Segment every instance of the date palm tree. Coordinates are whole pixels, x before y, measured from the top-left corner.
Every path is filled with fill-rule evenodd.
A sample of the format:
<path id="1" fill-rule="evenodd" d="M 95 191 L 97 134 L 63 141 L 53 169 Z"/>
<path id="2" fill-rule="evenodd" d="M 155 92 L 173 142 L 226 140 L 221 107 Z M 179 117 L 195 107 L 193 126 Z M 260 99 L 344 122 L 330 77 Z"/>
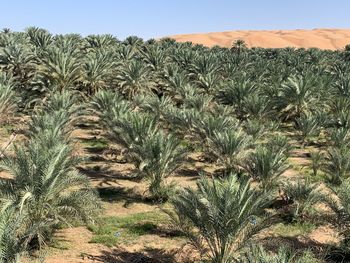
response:
<path id="1" fill-rule="evenodd" d="M 295 120 L 295 127 L 298 132 L 298 135 L 300 139 L 301 143 L 303 147 L 307 145 L 310 138 L 313 137 L 318 136 L 320 132 L 321 127 L 320 126 L 317 117 L 314 116 L 310 114 L 306 113 L 307 114 L 302 114 L 300 117 Z"/>
<path id="2" fill-rule="evenodd" d="M 82 68 L 84 76 L 82 80 L 83 86 L 87 88 L 87 93 L 91 95 L 95 93 L 99 90 L 108 87 L 108 80 L 111 76 L 113 64 L 111 60 L 112 55 L 110 52 L 102 51 L 98 51 L 96 52 L 88 53 L 84 61 Z"/>
<path id="3" fill-rule="evenodd" d="M 28 34 L 31 44 L 34 45 L 37 50 L 37 51 L 40 55 L 40 52 L 45 50 L 51 45 L 53 41 L 52 34 L 51 34 L 46 30 L 41 28 L 35 27 L 30 27 L 26 29 L 26 33 Z"/>
<path id="4" fill-rule="evenodd" d="M 264 192 L 274 188 L 278 182 L 281 175 L 288 169 L 287 160 L 288 155 L 286 153 L 284 149 L 277 150 L 269 145 L 265 146 L 258 146 L 254 152 L 250 153 L 245 161 L 243 166 L 245 170 L 251 177 L 256 179 L 261 182 L 261 186 Z"/>
<path id="5" fill-rule="evenodd" d="M 311 252 L 306 251 L 302 255 L 285 247 L 280 247 L 275 254 L 267 252 L 262 246 L 258 245 L 252 245 L 248 247 L 247 251 L 245 251 L 237 262 L 238 263 L 316 263 L 317 261 L 313 256 Z"/>
<path id="6" fill-rule="evenodd" d="M 120 88 L 122 94 L 126 95 L 126 97 L 130 99 L 137 94 L 147 91 L 151 90 L 153 86 L 152 82 L 149 78 L 149 70 L 147 66 L 143 63 L 137 60 L 133 60 L 125 66 L 121 68 L 117 76 L 118 85 Z"/>
<path id="7" fill-rule="evenodd" d="M 118 40 L 112 35 L 108 34 L 105 34 L 101 35 L 88 35 L 88 36 L 84 38 L 84 40 L 86 43 L 86 48 L 89 49 L 95 50 L 98 49 L 111 47 L 117 44 L 118 42 Z"/>
<path id="8" fill-rule="evenodd" d="M 0 75 L 0 110 L 1 122 L 5 122 L 8 118 L 16 112 L 17 108 L 17 102 L 19 101 L 18 96 L 14 90 L 14 86 L 10 81 L 6 81 L 5 76 L 3 76 L 4 78 L 3 80 Z"/>
<path id="9" fill-rule="evenodd" d="M 170 202 L 174 209 L 166 212 L 170 215 L 176 228 L 180 230 L 201 253 L 203 259 L 208 259 L 212 262 L 219 263 L 225 263 L 234 262 L 234 259 L 238 259 L 238 251 L 247 244 L 252 237 L 263 229 L 275 222 L 272 216 L 268 215 L 264 210 L 270 205 L 271 199 L 271 195 L 267 195 L 252 188 L 250 182 L 242 179 L 238 180 L 236 175 L 232 175 L 224 179 L 213 179 L 201 178 L 197 183 L 197 189 L 186 188 L 179 192 Z"/>
<path id="10" fill-rule="evenodd" d="M 34 54 L 31 50 L 29 46 L 15 43 L 6 46 L 6 47 L 0 49 L 0 67 L 5 72 L 11 75 L 16 80 L 23 90 L 28 90 L 28 86 L 31 86 L 32 82 L 34 78 L 37 62 Z"/>
<path id="11" fill-rule="evenodd" d="M 40 137 L 44 138 L 44 134 L 49 135 L 48 139 L 50 139 L 52 143 L 56 140 L 65 142 L 67 140 L 74 127 L 77 122 L 78 118 L 81 116 L 83 111 L 78 99 L 75 95 L 68 91 L 64 91 L 60 93 L 58 92 L 51 93 L 47 102 L 37 107 L 32 117 L 28 128 L 27 135 L 32 138 L 33 137 Z"/>
<path id="12" fill-rule="evenodd" d="M 149 185 L 149 191 L 152 197 L 153 198 L 158 201 L 167 201 L 173 190 L 173 185 L 165 182 L 166 178 L 170 176 L 181 166 L 185 156 L 185 149 L 181 146 L 181 142 L 172 135 L 165 135 L 163 132 L 159 131 L 157 133 L 151 134 L 145 138 L 142 144 L 136 144 L 132 146 L 131 153 L 132 159 L 138 169 L 140 176 L 148 181 Z"/>
<path id="13" fill-rule="evenodd" d="M 316 104 L 316 99 L 314 91 L 315 85 L 315 81 L 312 77 L 308 76 L 292 76 L 287 79 L 282 85 L 279 95 L 277 99 L 277 104 L 284 114 L 287 119 L 294 119 L 301 116 L 301 114 L 310 111 L 311 107 Z"/>
<path id="14" fill-rule="evenodd" d="M 0 216 L 0 263 L 14 263 L 19 262 L 22 255 L 25 251 L 25 247 L 21 244 L 21 240 L 23 237 L 24 232 L 20 229 L 22 220 L 23 219 L 21 215 L 16 214 L 13 208 L 6 208 L 1 211 Z"/>
<path id="15" fill-rule="evenodd" d="M 346 146 L 348 147 L 350 143 L 350 127 L 339 127 L 331 129 L 330 134 L 330 141 L 334 147 L 339 148 Z"/>
<path id="16" fill-rule="evenodd" d="M 250 137 L 245 134 L 239 130 L 226 130 L 222 132 L 214 132 L 212 136 L 208 139 L 208 143 L 210 151 L 218 160 L 224 167 L 226 172 L 238 171 L 242 160 L 246 153 L 246 151 L 250 143 Z"/>
<path id="17" fill-rule="evenodd" d="M 311 214 L 311 209 L 315 207 L 316 204 L 324 203 L 324 195 L 320 189 L 320 185 L 316 183 L 311 183 L 307 181 L 298 180 L 297 182 L 285 182 L 283 186 L 283 190 L 286 200 L 290 200 L 291 204 L 290 205 L 291 210 L 290 211 L 293 220 L 306 220 L 307 216 Z"/>
<path id="18" fill-rule="evenodd" d="M 66 52 L 56 47 L 51 47 L 47 52 L 46 56 L 43 57 L 42 62 L 38 70 L 38 72 L 41 76 L 49 81 L 51 85 L 55 85 L 59 91 L 70 88 L 74 88 L 77 83 L 82 80 L 82 72 L 81 61 L 76 55 Z"/>
<path id="19" fill-rule="evenodd" d="M 245 114 L 243 105 L 245 100 L 250 95 L 254 94 L 257 90 L 258 87 L 255 83 L 248 79 L 240 79 L 232 81 L 231 81 L 224 85 L 223 89 L 218 91 L 218 99 L 224 104 L 226 104 L 234 106 L 237 116 L 242 119 Z"/>
<path id="20" fill-rule="evenodd" d="M 350 170 L 350 149 L 346 146 L 341 146 L 340 148 L 332 147 L 331 147 L 327 150 L 326 157 L 325 169 L 327 176 L 328 174 L 328 179 L 330 183 L 336 185 L 341 184 L 343 180 L 347 178 Z"/>
<path id="21" fill-rule="evenodd" d="M 334 186 L 330 188 L 331 192 L 327 197 L 325 201 L 329 208 L 334 212 L 336 216 L 335 220 L 332 220 L 331 223 L 336 226 L 342 239 L 343 246 L 342 247 L 348 250 L 350 241 L 350 183 L 349 179 L 345 179 L 340 186 Z"/>
<path id="22" fill-rule="evenodd" d="M 40 141 L 32 140 L 25 145 L 15 147 L 14 156 L 4 158 L 1 162 L 0 167 L 2 170 L 7 172 L 12 176 L 12 180 L 0 179 L 1 204 L 2 210 L 7 209 L 13 209 L 20 215 L 24 217 L 20 227 L 25 229 L 25 236 L 22 241 L 25 247 L 39 248 L 49 240 L 60 225 L 70 225 L 78 220 L 85 222 L 93 221 L 95 214 L 99 208 L 99 202 L 86 177 L 78 172 L 74 167 L 77 163 L 77 158 L 72 156 L 72 148 L 65 144 L 59 142 L 49 148 Z"/>
<path id="23" fill-rule="evenodd" d="M 247 49 L 247 45 L 243 39 L 238 39 L 234 41 L 232 45 L 231 50 L 238 53 L 239 54 L 240 54 Z"/>

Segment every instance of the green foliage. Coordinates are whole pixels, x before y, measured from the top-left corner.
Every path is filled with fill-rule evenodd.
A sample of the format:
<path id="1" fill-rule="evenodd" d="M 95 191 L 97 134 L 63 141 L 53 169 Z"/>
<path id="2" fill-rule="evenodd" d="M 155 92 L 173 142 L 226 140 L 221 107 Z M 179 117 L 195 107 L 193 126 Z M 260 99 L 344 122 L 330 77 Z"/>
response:
<path id="1" fill-rule="evenodd" d="M 292 76 L 283 84 L 280 90 L 280 94 L 278 98 L 278 103 L 279 103 L 283 113 L 285 112 L 286 118 L 295 118 L 299 117 L 303 114 L 311 110 L 311 106 L 315 103 L 316 99 L 314 93 L 315 81 L 312 77 L 308 76 Z"/>
<path id="2" fill-rule="evenodd" d="M 89 228 L 94 234 L 91 241 L 93 243 L 98 243 L 103 244 L 110 247 L 114 246 L 118 244 L 135 242 L 136 239 L 141 236 L 154 233 L 158 229 L 160 224 L 164 224 L 169 223 L 169 219 L 162 213 L 156 212 L 149 212 L 147 213 L 139 213 L 130 215 L 123 217 L 112 217 L 102 218 L 98 219 L 94 225 L 90 225 Z"/>
<path id="3" fill-rule="evenodd" d="M 237 171 L 239 170 L 239 165 L 245 154 L 250 142 L 250 138 L 240 130 L 225 130 L 222 132 L 214 132 L 212 136 L 209 137 L 209 143 L 208 141 L 210 152 L 222 163 L 226 170 L 226 172 Z"/>
<path id="4" fill-rule="evenodd" d="M 316 117 L 309 114 L 303 114 L 298 118 L 297 118 L 295 123 L 295 127 L 299 134 L 300 139 L 303 147 L 309 143 L 309 139 L 312 137 L 318 136 L 320 131 L 318 120 Z"/>
<path id="5" fill-rule="evenodd" d="M 325 170 L 327 174 L 329 182 L 334 185 L 339 184 L 345 179 L 348 177 L 348 173 L 350 169 L 350 150 L 347 146 L 343 146 L 339 148 L 334 147 L 330 147 L 327 151 L 326 158 Z"/>
<path id="6" fill-rule="evenodd" d="M 127 64 L 127 66 L 122 68 L 117 75 L 118 85 L 120 87 L 121 93 L 128 97 L 129 99 L 133 97 L 138 93 L 143 92 L 145 88 L 151 89 L 153 83 L 151 81 L 148 77 L 149 70 L 144 64 L 137 60 L 133 60 Z"/>
<path id="7" fill-rule="evenodd" d="M 311 165 L 312 170 L 314 178 L 315 177 L 317 177 L 319 169 L 322 167 L 324 160 L 324 155 L 319 151 L 314 151 L 310 153 Z"/>
<path id="8" fill-rule="evenodd" d="M 288 156 L 286 152 L 285 148 L 279 149 L 277 150 L 272 144 L 265 146 L 258 146 L 254 152 L 250 153 L 244 162 L 244 168 L 249 175 L 253 178 L 257 179 L 261 182 L 262 188 L 265 191 L 272 189 L 278 184 L 279 178 L 288 168 L 286 161 Z"/>
<path id="9" fill-rule="evenodd" d="M 325 196 L 320 189 L 319 184 L 313 184 L 307 181 L 298 180 L 296 183 L 292 182 L 286 182 L 283 187 L 283 191 L 286 199 L 290 201 L 290 211 L 293 220 L 304 220 L 310 215 L 311 209 L 313 209 L 315 205 L 324 202 Z"/>
<path id="10" fill-rule="evenodd" d="M 295 252 L 285 247 L 280 247 L 276 254 L 269 253 L 261 246 L 255 245 L 251 245 L 247 251 L 243 253 L 241 257 L 238 261 L 240 263 L 314 263 L 318 262 L 313 256 L 311 252 L 304 252 L 303 254 L 299 255 L 300 254 Z"/>
<path id="11" fill-rule="evenodd" d="M 21 255 L 25 252 L 25 247 L 21 243 L 17 235 L 17 233 L 21 231 L 20 227 L 22 222 L 23 218 L 22 216 L 15 213 L 13 207 L 4 211 L 1 211 L 0 216 L 0 263 L 15 262 L 19 262 Z M 20 235 L 20 238 L 24 238 L 23 231 Z"/>
<path id="12" fill-rule="evenodd" d="M 207 257 L 213 262 L 232 262 L 237 251 L 243 247 L 250 238 L 261 230 L 271 225 L 274 221 L 272 217 L 266 214 L 264 209 L 270 205 L 271 201 L 271 196 L 260 192 L 250 187 L 250 181 L 238 180 L 236 175 L 232 175 L 224 180 L 215 179 L 211 180 L 202 177 L 197 183 L 197 190 L 186 188 L 178 193 L 179 194 L 170 201 L 175 211 L 167 211 L 172 219 L 175 226 L 187 236 L 193 245 L 201 252 L 203 256 Z"/>
<path id="13" fill-rule="evenodd" d="M 24 244 L 29 245 L 35 244 L 40 246 L 50 239 L 54 231 L 62 224 L 70 225 L 74 222 L 85 221 L 92 221 L 97 210 L 98 212 L 98 198 L 90 187 L 88 179 L 73 168 L 77 161 L 76 157 L 72 157 L 72 150 L 70 146 L 61 143 L 57 143 L 49 148 L 40 141 L 32 140 L 25 146 L 15 148 L 15 156 L 6 158 L 1 162 L 0 167 L 14 178 L 13 181 L 1 180 L 0 189 L 1 189 L 2 209 L 13 208 L 23 217 L 23 226 L 27 231 L 25 237 Z"/>
<path id="14" fill-rule="evenodd" d="M 287 167 L 286 162 L 296 133 L 303 147 L 312 143 L 326 154 L 311 153 L 311 165 L 299 172 L 322 181 L 324 172 L 333 186 L 346 187 L 349 170 L 350 84 L 347 48 L 343 51 L 324 51 L 316 49 L 274 49 L 248 48 L 242 40 L 235 41 L 231 49 L 216 47 L 210 48 L 190 43 L 179 43 L 171 39 L 145 41 L 133 35 L 121 42 L 112 35 L 92 35 L 85 37 L 76 34 L 54 35 L 44 29 L 31 27 L 22 32 L 13 32 L 6 28 L 0 33 L 0 112 L 3 122 L 7 117 L 22 111 L 31 114 L 23 144 L 18 144 L 12 153 L 3 160 L 13 178 L 3 182 L 3 210 L 12 214 L 0 220 L 15 230 L 14 251 L 1 253 L 7 262 L 15 258 L 11 256 L 31 248 L 24 246 L 27 241 L 32 248 L 41 243 L 38 237 L 46 234 L 49 238 L 58 226 L 74 224 L 76 219 L 89 219 L 95 209 L 89 201 L 96 198 L 84 177 L 75 170 L 78 159 L 73 153 L 71 134 L 77 123 L 81 124 L 85 113 L 98 116 L 102 132 L 106 131 L 108 138 L 82 142 L 92 149 L 105 149 L 109 140 L 122 147 L 121 154 L 137 168 L 137 173 L 149 183 L 149 193 L 160 201 L 165 201 L 174 191 L 169 179 L 184 162 L 184 146 L 208 160 L 203 166 L 217 169 L 214 159 L 226 175 L 233 171 L 243 178 L 247 174 L 261 182 L 246 196 L 260 200 L 260 186 L 264 191 L 271 190 Z M 251 236 L 235 225 L 243 224 L 243 229 L 249 226 L 247 218 L 237 223 L 239 209 L 244 210 L 236 199 L 230 199 L 223 192 L 236 196 L 244 195 L 233 190 L 247 184 L 233 181 L 212 184 L 210 193 L 217 194 L 218 200 L 210 199 L 204 190 L 193 191 L 193 196 L 206 196 L 196 199 L 202 210 L 192 207 L 187 212 L 203 212 L 210 224 L 221 224 L 220 229 L 228 229 L 229 238 L 220 232 L 219 227 L 192 225 L 188 234 L 205 243 L 205 248 L 222 238 L 228 246 L 223 250 L 229 254 L 225 259 L 210 251 L 213 258 L 229 261 L 246 239 L 236 238 L 241 235 Z M 308 219 L 309 205 L 316 202 L 315 184 L 291 182 L 284 187 L 290 201 L 285 208 L 298 218 Z M 345 215 L 341 199 L 346 200 L 345 191 L 333 190 L 339 209 Z M 75 196 L 84 189 L 89 193 L 84 204 Z M 114 244 L 114 236 L 99 236 L 102 243 Z M 61 206 L 62 198 L 71 198 L 70 206 Z M 214 207 L 206 207 L 202 200 L 210 200 Z M 223 208 L 222 203 L 233 208 L 232 213 Z M 345 224 L 340 232 L 345 234 L 349 226 Z M 7 240 L 9 234 L 4 235 L 0 234 L 0 240 Z M 89 101 L 86 112 L 84 102 Z M 249 207 L 254 207 L 244 197 Z M 41 209 L 46 203 L 51 207 Z M 151 223 L 143 228 L 153 228 Z M 80 182 L 74 187 L 74 179 Z M 215 246 L 211 251 L 220 251 Z M 222 213 L 232 219 L 223 218 Z"/>
<path id="15" fill-rule="evenodd" d="M 336 226 L 340 234 L 343 239 L 342 241 L 345 247 L 348 251 L 350 239 L 350 227 L 349 229 L 350 221 L 350 179 L 344 180 L 340 186 L 335 186 L 331 188 L 331 192 L 326 199 L 327 204 L 335 214 L 336 218 L 331 223 Z"/>
<path id="16" fill-rule="evenodd" d="M 78 56 L 73 56 L 74 52 L 73 48 L 66 51 L 57 47 L 52 47 L 47 50 L 45 55 L 42 60 L 43 65 L 38 70 L 39 74 L 44 78 L 48 80 L 51 85 L 55 85 L 61 91 L 65 89 L 71 88 L 77 82 L 81 80 L 81 71 L 82 73 L 81 62 Z"/>
<path id="17" fill-rule="evenodd" d="M 307 222 L 294 222 L 292 223 L 288 223 L 284 224 L 282 223 L 275 225 L 272 229 L 273 233 L 280 236 L 289 237 L 293 237 L 302 235 L 306 235 L 310 233 L 317 228 L 314 224 Z"/>
<path id="18" fill-rule="evenodd" d="M 3 123 L 12 115 L 16 112 L 17 108 L 18 97 L 14 89 L 14 84 L 11 78 L 10 78 L 4 74 L 0 74 L 0 110 L 1 122 Z"/>
<path id="19" fill-rule="evenodd" d="M 166 135 L 162 132 L 157 132 L 146 137 L 142 144 L 136 144 L 132 146 L 131 153 L 132 158 L 142 178 L 146 178 L 149 182 L 149 190 L 153 198 L 160 201 L 166 201 L 173 191 L 174 185 L 170 184 L 170 185 L 165 184 L 165 179 L 174 173 L 179 167 L 184 159 L 185 149 L 181 146 L 180 141 L 171 135 Z"/>

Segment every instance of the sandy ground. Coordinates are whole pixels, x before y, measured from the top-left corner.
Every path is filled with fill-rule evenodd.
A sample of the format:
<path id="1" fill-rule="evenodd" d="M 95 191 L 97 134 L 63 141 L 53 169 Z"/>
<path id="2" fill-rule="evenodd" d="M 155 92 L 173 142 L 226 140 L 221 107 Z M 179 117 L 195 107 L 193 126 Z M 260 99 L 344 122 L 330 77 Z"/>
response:
<path id="1" fill-rule="evenodd" d="M 226 47 L 231 47 L 234 40 L 242 39 L 247 43 L 248 47 L 281 48 L 287 47 L 306 48 L 310 48 L 314 47 L 322 49 L 331 49 L 329 50 L 343 49 L 345 45 L 350 44 L 350 29 L 323 29 L 303 30 L 300 29 L 296 30 L 273 30 L 265 31 L 261 30 L 257 31 L 235 31 L 219 32 L 196 34 L 190 34 L 174 35 L 170 37 L 180 42 L 184 42 L 189 41 L 211 47 L 215 45 Z"/>
<path id="2" fill-rule="evenodd" d="M 148 234 L 140 237 L 131 244 L 124 244 L 110 248 L 100 244 L 90 243 L 93 235 L 86 227 L 73 227 L 58 231 L 55 240 L 64 246 L 61 248 L 53 246 L 49 247 L 43 251 L 46 263 L 66 262 L 70 263 L 113 262 L 130 262 L 134 263 L 143 262 L 157 263 L 162 262 L 192 262 L 200 257 L 184 239 L 172 239 L 160 234 Z M 143 202 L 139 198 L 145 193 L 146 185 L 130 179 L 134 171 L 133 165 L 126 163 L 118 162 L 118 153 L 112 154 L 108 151 L 92 151 L 80 141 L 104 137 L 104 132 L 98 129 L 78 129 L 73 132 L 73 137 L 77 139 L 76 144 L 77 154 L 91 160 L 79 167 L 83 173 L 87 175 L 95 188 L 112 188 L 120 190 L 120 197 L 113 200 L 106 200 L 102 201 L 104 209 L 103 216 L 124 216 L 137 213 L 158 210 L 158 206 Z M 284 238 L 274 235 L 269 231 L 257 238 L 273 248 L 282 244 L 302 249 L 311 248 L 316 251 L 326 244 L 339 242 L 336 232 L 328 226 L 320 226 L 307 236 Z M 213 164 L 202 162 L 200 154 L 191 154 L 190 160 L 177 175 L 172 178 L 179 186 L 195 186 L 199 170 L 208 171 L 213 169 Z M 294 151 L 290 160 L 294 163 L 304 164 L 308 163 L 303 151 Z M 282 175 L 289 179 L 295 179 L 302 176 L 299 171 L 290 168 Z M 8 134 L 4 134 L 0 141 L 3 145 L 7 142 Z M 34 259 L 26 259 L 22 262 L 35 262 Z M 4 173 L 0 173 L 0 177 L 9 177 Z M 16 137 L 17 143 L 20 137 Z M 94 169 L 99 166 L 98 170 Z"/>

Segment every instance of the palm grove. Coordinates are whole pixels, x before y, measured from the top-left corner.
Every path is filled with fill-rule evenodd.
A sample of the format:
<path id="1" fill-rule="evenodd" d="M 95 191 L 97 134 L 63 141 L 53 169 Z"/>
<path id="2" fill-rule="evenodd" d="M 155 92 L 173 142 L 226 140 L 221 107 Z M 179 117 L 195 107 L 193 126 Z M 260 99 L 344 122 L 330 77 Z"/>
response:
<path id="1" fill-rule="evenodd" d="M 0 34 L 0 107 L 3 124 L 10 122 L 13 116 L 26 116 L 26 127 L 21 138 L 8 150 L 2 152 L 0 168 L 10 176 L 0 179 L 0 262 L 17 262 L 23 254 L 39 250 L 49 243 L 57 229 L 79 223 L 92 223 L 102 213 L 98 195 L 90 185 L 88 178 L 75 169 L 80 160 L 74 148 L 74 139 L 71 135 L 77 124 L 83 122 L 90 116 L 98 116 L 99 123 L 108 132 L 107 139 L 121 146 L 123 158 L 135 167 L 134 178 L 147 184 L 148 190 L 144 194 L 147 199 L 160 204 L 168 204 L 164 210 L 172 220 L 174 229 L 180 231 L 199 252 L 203 261 L 218 262 L 315 262 L 308 255 L 283 249 L 272 254 L 259 245 L 251 245 L 253 238 L 262 231 L 279 222 L 320 221 L 328 220 L 338 231 L 342 241 L 338 248 L 344 254 L 348 253 L 350 233 L 350 182 L 348 178 L 350 167 L 350 56 L 348 51 L 323 51 L 316 49 L 247 49 L 243 41 L 236 41 L 231 49 L 218 47 L 208 48 L 190 43 L 177 43 L 171 39 L 145 41 L 133 36 L 121 41 L 110 35 L 91 35 L 84 38 L 77 34 L 53 35 L 43 29 L 31 27 L 23 32 L 13 32 L 5 28 Z M 201 153 L 201 160 L 214 168 L 212 173 L 201 172 L 195 188 L 181 188 L 172 182 L 171 177 L 181 172 L 181 167 L 190 161 L 194 153 Z M 312 173 L 291 182 L 283 176 L 290 167 L 289 156 L 297 149 L 309 157 Z"/>

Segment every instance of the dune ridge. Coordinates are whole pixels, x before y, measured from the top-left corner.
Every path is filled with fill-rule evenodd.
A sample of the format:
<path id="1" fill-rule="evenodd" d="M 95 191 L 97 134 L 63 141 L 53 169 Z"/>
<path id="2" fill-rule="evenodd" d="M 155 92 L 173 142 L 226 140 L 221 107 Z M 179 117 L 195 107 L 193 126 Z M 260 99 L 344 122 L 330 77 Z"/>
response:
<path id="1" fill-rule="evenodd" d="M 248 47 L 279 48 L 289 47 L 304 48 L 316 48 L 333 50 L 342 49 L 348 44 L 350 44 L 350 29 L 315 29 L 309 30 L 298 29 L 294 30 L 243 30 L 219 32 L 192 34 L 182 34 L 169 36 L 177 41 L 182 42 L 190 41 L 197 44 L 202 44 L 211 47 L 217 45 L 224 47 L 230 47 L 235 40 L 242 39 L 246 42 Z"/>

